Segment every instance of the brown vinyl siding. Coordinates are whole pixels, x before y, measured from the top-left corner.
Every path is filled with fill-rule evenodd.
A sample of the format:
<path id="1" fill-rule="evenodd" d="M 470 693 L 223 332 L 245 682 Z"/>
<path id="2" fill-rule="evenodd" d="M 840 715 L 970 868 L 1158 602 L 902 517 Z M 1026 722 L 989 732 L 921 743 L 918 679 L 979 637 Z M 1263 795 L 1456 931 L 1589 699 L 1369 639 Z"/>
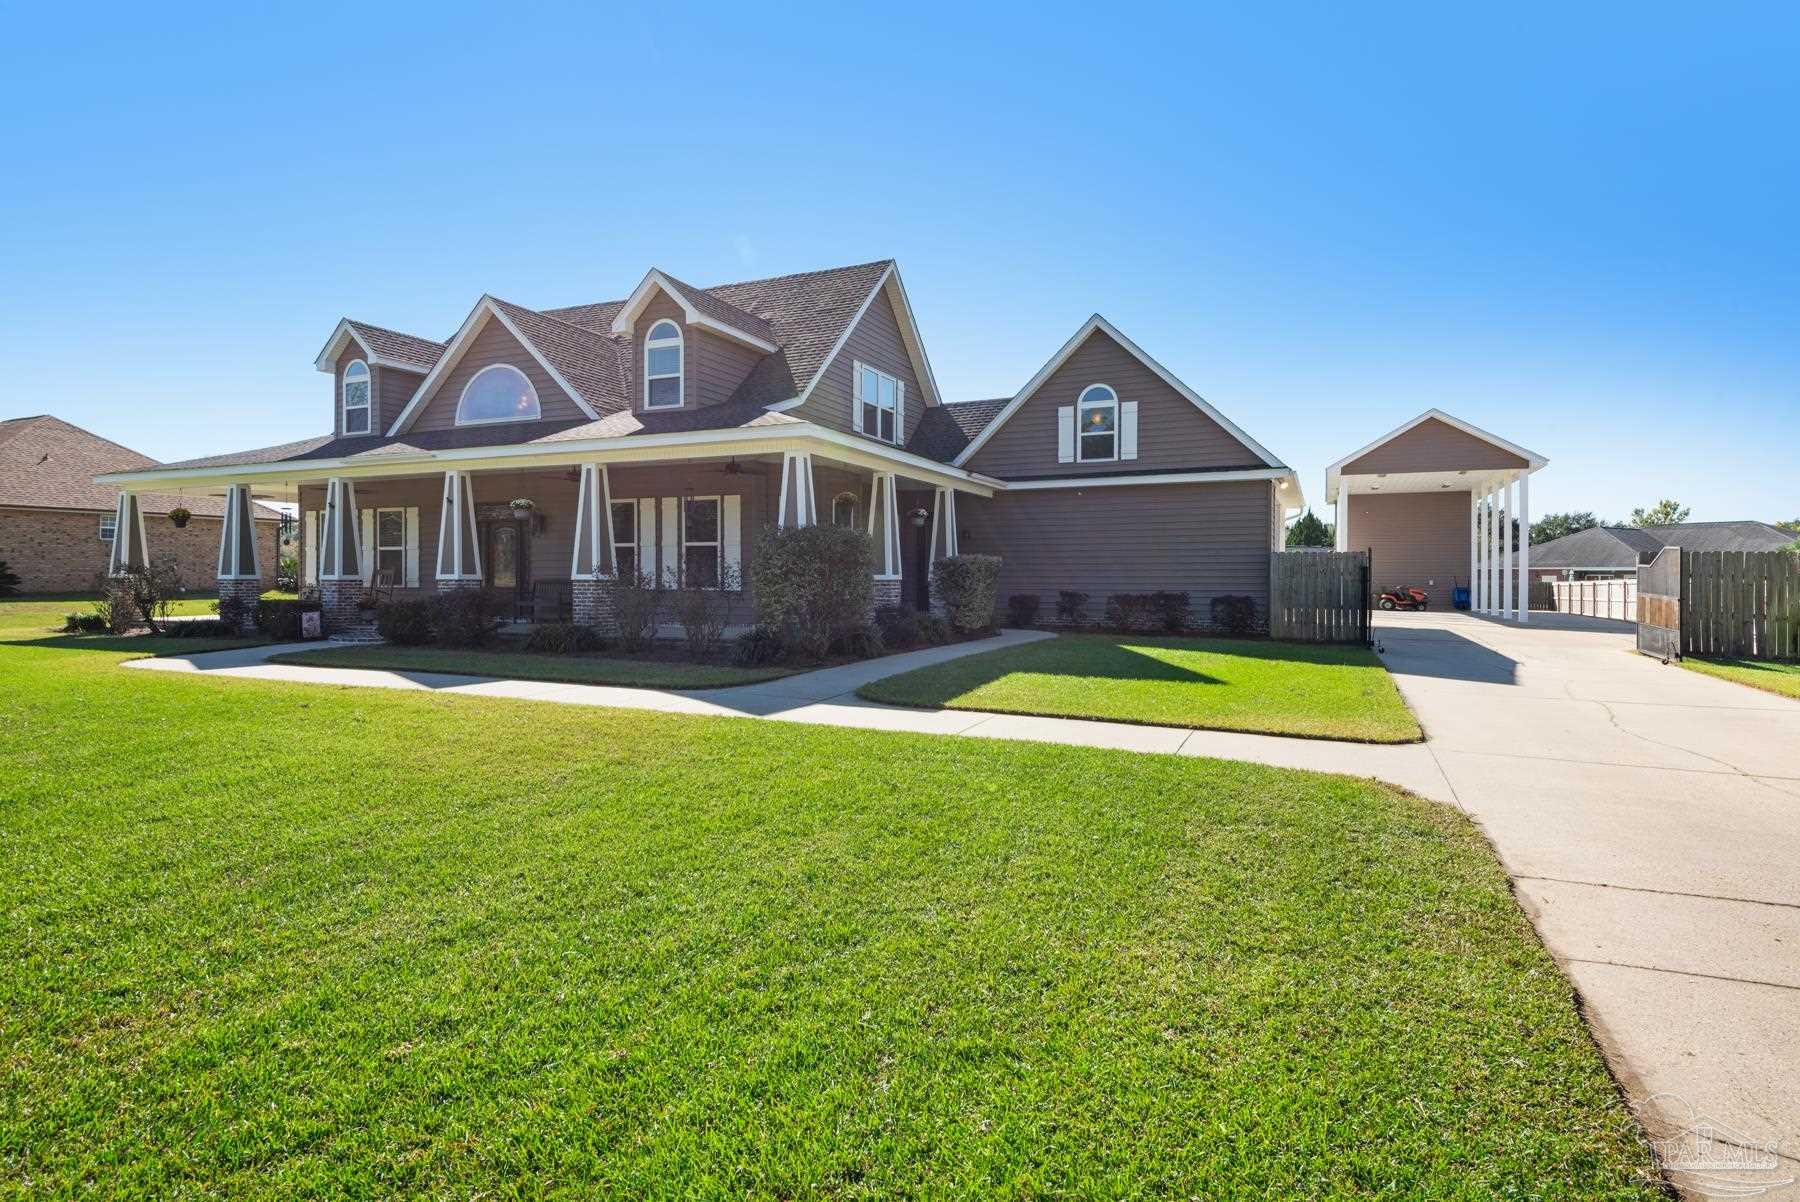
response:
<path id="1" fill-rule="evenodd" d="M 1517 468 L 1528 466 L 1525 459 L 1435 418 L 1428 419 L 1340 468 L 1342 474 L 1398 473 Z"/>
<path id="2" fill-rule="evenodd" d="M 1008 479 L 1094 475 L 1117 471 L 1131 471 L 1265 466 L 1262 458 L 1194 405 L 1104 331 L 1096 330 L 991 437 L 964 466 L 974 471 Z M 1058 408 L 1075 405 L 1080 394 L 1093 383 L 1110 385 L 1121 401 L 1138 403 L 1138 456 L 1137 460 L 1058 463 Z"/>
<path id="3" fill-rule="evenodd" d="M 496 363 L 510 364 L 524 373 L 535 388 L 539 399 L 542 421 L 586 420 L 586 416 L 529 351 L 518 342 L 497 319 L 490 318 L 454 367 L 441 378 L 414 421 L 412 429 L 420 432 L 454 428 L 457 407 L 466 384 L 481 369 Z"/>
<path id="4" fill-rule="evenodd" d="M 644 346 L 649 330 L 660 320 L 671 320 L 681 329 L 683 356 L 683 408 L 712 405 L 728 400 L 765 353 L 688 324 L 681 306 L 660 290 L 645 306 L 634 322 L 631 361 L 631 407 L 636 411 L 644 408 Z"/>
<path id="5" fill-rule="evenodd" d="M 853 328 L 844 346 L 832 361 L 806 404 L 793 411 L 793 415 L 842 432 L 854 432 L 852 411 L 854 362 L 861 361 L 895 378 L 905 386 L 905 430 L 899 442 L 903 446 L 916 428 L 927 401 L 902 338 L 898 318 L 884 288 Z"/>
<path id="6" fill-rule="evenodd" d="M 1470 540 L 1470 494 L 1466 491 L 1444 491 L 1427 493 L 1351 494 L 1346 547 L 1372 551 L 1372 591 L 1377 593 L 1390 587 L 1411 585 L 1428 591 L 1432 607 L 1450 608 L 1453 584 L 1468 584 Z"/>
<path id="7" fill-rule="evenodd" d="M 373 432 L 383 433 L 405 408 L 424 379 L 424 374 L 386 366 L 377 366 L 372 369 L 374 376 L 374 400 L 376 421 L 372 427 Z"/>
<path id="8" fill-rule="evenodd" d="M 1261 616 L 1267 611 L 1272 512 L 1267 481 L 1233 481 L 1214 484 L 1133 485 L 1002 493 L 988 499 L 958 497 L 960 550 L 1002 556 L 998 600 L 1002 608 L 1014 593 L 1038 594 L 1044 618 L 1052 617 L 1059 589 L 1089 593 L 1089 621 L 1100 622 L 1107 595 L 1120 592 L 1187 591 L 1195 624 L 1207 622 L 1212 597 L 1228 594 L 1251 595 Z"/>

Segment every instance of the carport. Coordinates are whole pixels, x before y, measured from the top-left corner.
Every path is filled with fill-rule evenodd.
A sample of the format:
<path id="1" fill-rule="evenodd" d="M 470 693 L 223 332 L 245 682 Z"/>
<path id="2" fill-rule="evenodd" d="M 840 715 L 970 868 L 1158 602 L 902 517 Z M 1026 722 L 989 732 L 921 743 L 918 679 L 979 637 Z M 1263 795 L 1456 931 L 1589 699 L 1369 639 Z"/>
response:
<path id="1" fill-rule="evenodd" d="M 1336 507 L 1337 550 L 1370 550 L 1372 590 L 1409 584 L 1425 589 L 1439 608 L 1449 608 L 1456 585 L 1470 587 L 1472 611 L 1526 622 L 1529 610 L 1529 476 L 1548 462 L 1545 458 L 1434 407 L 1331 465 L 1327 470 L 1325 499 Z M 1511 531 L 1516 514 L 1520 536 Z"/>

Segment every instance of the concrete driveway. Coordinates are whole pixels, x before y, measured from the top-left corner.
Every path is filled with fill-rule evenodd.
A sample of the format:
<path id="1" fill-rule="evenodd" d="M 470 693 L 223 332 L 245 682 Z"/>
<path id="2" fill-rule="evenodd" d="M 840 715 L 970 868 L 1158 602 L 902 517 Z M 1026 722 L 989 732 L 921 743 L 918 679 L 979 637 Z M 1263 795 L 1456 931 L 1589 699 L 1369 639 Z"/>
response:
<path id="1" fill-rule="evenodd" d="M 1377 623 L 1387 662 L 1420 721 L 1455 799 L 1488 832 L 1538 929 L 1579 990 L 1591 1024 L 1648 1130 L 1660 1141 L 1709 1130 L 1711 1142 L 1662 1145 L 1678 1185 L 1693 1195 L 1742 1196 L 1732 1186 L 1773 1186 L 1758 1197 L 1800 1196 L 1800 1152 L 1800 703 L 1658 663 L 1632 652 L 1634 627 L 1623 623 L 1539 614 L 1525 627 L 1458 614 L 1383 614 Z M 1775 1148 L 1779 1161 L 1759 1167 L 1745 1148 Z"/>

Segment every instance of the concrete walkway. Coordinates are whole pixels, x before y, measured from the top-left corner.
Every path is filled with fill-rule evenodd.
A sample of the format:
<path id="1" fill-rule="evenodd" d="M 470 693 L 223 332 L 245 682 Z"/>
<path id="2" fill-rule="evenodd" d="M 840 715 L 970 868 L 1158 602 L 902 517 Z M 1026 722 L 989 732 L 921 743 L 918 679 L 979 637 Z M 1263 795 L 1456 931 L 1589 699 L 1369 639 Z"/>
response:
<path id="1" fill-rule="evenodd" d="M 683 693 L 408 672 L 326 669 L 266 663 L 270 655 L 310 644 L 131 661 L 139 669 L 404 689 L 966 736 L 1019 739 L 1234 759 L 1379 778 L 1462 808 L 1485 828 L 1537 929 L 1578 988 L 1588 1018 L 1641 1119 L 1659 1141 L 1678 1141 L 1706 1128 L 1715 1134 L 1698 1151 L 1727 1159 L 1775 1147 L 1774 1168 L 1698 1169 L 1680 1143 L 1659 1143 L 1679 1183 L 1694 1196 L 1728 1192 L 1722 1182 L 1761 1188 L 1761 1198 L 1799 1197 L 1800 1157 L 1800 703 L 1658 663 L 1633 653 L 1631 625 L 1541 614 L 1525 627 L 1458 614 L 1381 614 L 1377 628 L 1387 664 L 1428 735 L 1424 744 L 1389 747 L 1072 720 L 892 708 L 855 698 L 861 684 L 912 668 L 1049 636 L 1024 631 L 731 689 Z"/>
<path id="2" fill-rule="evenodd" d="M 1773 1168 L 1683 1170 L 1681 1144 L 1661 1145 L 1677 1182 L 1692 1196 L 1734 1196 L 1727 1183 L 1771 1188 L 1755 1197 L 1799 1197 L 1800 1158 L 1800 703 L 1656 662 L 1633 652 L 1633 625 L 1541 614 L 1524 627 L 1456 614 L 1381 615 L 1377 632 L 1397 683 L 1427 732 L 1427 744 L 1460 804 L 1491 837 L 1524 907 L 1581 994 L 1586 1015 L 1647 1129 L 1660 1141 L 1712 1128 L 1714 1157 L 1729 1161 L 1744 1145 L 1777 1149 Z"/>

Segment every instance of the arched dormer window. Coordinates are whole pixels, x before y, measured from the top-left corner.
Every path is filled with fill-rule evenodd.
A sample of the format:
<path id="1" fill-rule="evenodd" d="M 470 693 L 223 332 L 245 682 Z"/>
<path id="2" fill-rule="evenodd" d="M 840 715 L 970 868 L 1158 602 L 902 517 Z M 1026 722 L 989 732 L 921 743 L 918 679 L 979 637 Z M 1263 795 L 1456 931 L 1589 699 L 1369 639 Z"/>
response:
<path id="1" fill-rule="evenodd" d="M 465 425 L 537 420 L 541 414 L 539 399 L 534 387 L 522 371 L 509 364 L 493 364 L 479 370 L 466 384 L 457 407 L 456 425 Z"/>
<path id="2" fill-rule="evenodd" d="M 854 492 L 846 491 L 836 495 L 832 501 L 831 520 L 834 526 L 851 529 L 857 529 L 858 497 Z"/>
<path id="3" fill-rule="evenodd" d="M 1117 433 L 1118 401 L 1115 391 L 1103 384 L 1094 384 L 1084 389 L 1079 398 L 1077 409 L 1077 459 L 1084 462 L 1118 459 Z"/>
<path id="4" fill-rule="evenodd" d="M 342 419 L 341 427 L 344 434 L 367 434 L 371 427 L 371 375 L 367 364 L 362 359 L 356 359 L 347 364 L 343 372 L 341 391 Z"/>
<path id="5" fill-rule="evenodd" d="M 644 409 L 676 408 L 683 404 L 683 384 L 684 350 L 680 328 L 673 321 L 661 320 L 653 324 L 646 337 L 644 347 Z"/>

